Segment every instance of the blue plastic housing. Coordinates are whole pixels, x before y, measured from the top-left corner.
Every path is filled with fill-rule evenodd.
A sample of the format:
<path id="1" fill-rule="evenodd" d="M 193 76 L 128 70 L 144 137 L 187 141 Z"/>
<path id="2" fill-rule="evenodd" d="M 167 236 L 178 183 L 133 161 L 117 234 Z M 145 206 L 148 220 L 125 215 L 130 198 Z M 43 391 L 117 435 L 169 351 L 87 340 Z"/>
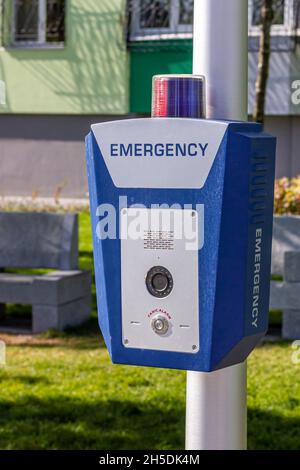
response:
<path id="1" fill-rule="evenodd" d="M 239 363 L 244 361 L 266 332 L 268 324 L 274 185 L 276 139 L 264 133 L 259 124 L 231 122 L 228 127 L 220 146 L 205 185 L 202 189 L 156 189 L 118 188 L 114 185 L 93 132 L 86 138 L 88 175 L 90 197 L 99 324 L 113 363 L 202 371 L 212 371 Z M 204 204 L 206 213 L 204 246 L 199 252 L 199 270 L 201 277 L 199 284 L 199 302 L 201 347 L 197 354 L 131 349 L 125 348 L 122 343 L 121 300 L 121 277 L 120 256 L 121 244 L 119 239 L 100 240 L 96 235 L 96 229 L 99 218 L 96 214 L 99 204 L 108 203 L 118 206 L 119 197 L 126 195 L 131 205 L 142 204 L 149 208 L 153 204 L 172 203 L 190 204 L 194 207 L 198 204 Z"/>

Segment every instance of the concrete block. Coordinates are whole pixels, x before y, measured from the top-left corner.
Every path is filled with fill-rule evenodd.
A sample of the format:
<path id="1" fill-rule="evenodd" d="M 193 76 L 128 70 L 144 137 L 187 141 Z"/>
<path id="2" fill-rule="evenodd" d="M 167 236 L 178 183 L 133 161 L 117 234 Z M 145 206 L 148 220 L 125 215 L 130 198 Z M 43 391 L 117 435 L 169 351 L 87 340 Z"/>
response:
<path id="1" fill-rule="evenodd" d="M 59 307 L 59 314 L 58 318 L 59 320 L 58 329 L 61 330 L 65 329 L 67 327 L 71 327 L 78 326 L 89 320 L 91 312 L 91 294 L 81 299 L 69 303 Z"/>
<path id="2" fill-rule="evenodd" d="M 299 246 L 299 251 L 289 252 L 285 252 L 284 257 L 284 280 L 287 282 L 300 282 L 300 248 Z"/>
<path id="3" fill-rule="evenodd" d="M 78 219 L 76 214 L 23 213 L 0 213 L 0 268 L 38 268 L 61 269 L 77 269 L 78 257 Z"/>
<path id="4" fill-rule="evenodd" d="M 78 218 L 77 214 L 64 214 L 61 226 L 61 241 L 60 250 L 59 263 L 57 267 L 62 270 L 78 269 Z"/>
<path id="5" fill-rule="evenodd" d="M 46 331 L 50 329 L 58 329 L 58 306 L 37 305 L 33 305 L 32 310 L 32 333 L 41 333 Z"/>
<path id="6" fill-rule="evenodd" d="M 300 308 L 297 312 L 297 310 L 287 310 L 283 312 L 283 316 L 282 335 L 284 339 L 293 340 L 300 340 Z"/>
<path id="7" fill-rule="evenodd" d="M 55 271 L 42 276 L 21 275 L 6 273 L 0 273 L 0 303 L 39 304 L 62 304 L 80 298 L 85 297 L 91 290 L 91 274 L 87 271 Z"/>
<path id="8" fill-rule="evenodd" d="M 83 323 L 89 319 L 91 310 L 91 296 L 89 295 L 85 297 L 62 305 L 55 306 L 47 305 L 33 305 L 33 312 L 32 325 L 33 333 L 40 333 L 46 331 L 51 328 L 61 331 L 63 331 L 66 327 L 77 326 Z"/>
<path id="9" fill-rule="evenodd" d="M 288 251 L 300 251 L 300 217 L 294 216 L 274 216 L 273 233 L 272 260 L 272 266 L 271 270 L 272 274 L 277 275 L 284 275 L 284 253 Z"/>
<path id="10" fill-rule="evenodd" d="M 5 273 L 0 273 L 0 302 L 5 303 L 31 304 L 33 300 L 33 289 L 34 276 L 30 276 Z"/>
<path id="11" fill-rule="evenodd" d="M 91 273 L 88 271 L 56 271 L 35 278 L 33 288 L 33 303 L 41 305 L 45 304 L 48 305 L 57 305 L 66 303 L 81 298 L 85 297 L 91 293 Z"/>
<path id="12" fill-rule="evenodd" d="M 271 281 L 270 298 L 270 310 L 295 310 L 300 309 L 300 283 L 293 283 L 279 282 Z"/>
<path id="13" fill-rule="evenodd" d="M 33 306 L 33 332 L 37 333 L 53 328 L 61 330 L 67 326 L 76 326 L 89 318 L 91 306 L 91 272 L 77 270 L 78 260 L 78 218 L 76 214 L 20 213 L 0 213 L 0 313 L 4 311 L 6 303 L 13 303 L 28 304 Z M 1 268 L 35 268 L 62 269 L 40 276 L 5 273 Z"/>

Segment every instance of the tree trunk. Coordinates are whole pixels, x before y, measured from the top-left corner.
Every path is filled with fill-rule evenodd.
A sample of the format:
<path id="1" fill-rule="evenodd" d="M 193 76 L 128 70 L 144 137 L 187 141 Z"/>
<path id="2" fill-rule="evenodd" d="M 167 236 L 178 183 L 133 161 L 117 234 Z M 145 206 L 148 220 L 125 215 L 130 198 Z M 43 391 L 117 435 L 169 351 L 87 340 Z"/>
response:
<path id="1" fill-rule="evenodd" d="M 263 0 L 262 9 L 262 29 L 260 39 L 259 61 L 258 66 L 258 74 L 256 84 L 256 100 L 253 118 L 255 122 L 264 123 L 264 122 L 266 91 L 269 73 L 269 66 L 271 50 L 270 51 L 271 35 L 271 29 L 274 16 L 273 5 L 273 0 Z"/>

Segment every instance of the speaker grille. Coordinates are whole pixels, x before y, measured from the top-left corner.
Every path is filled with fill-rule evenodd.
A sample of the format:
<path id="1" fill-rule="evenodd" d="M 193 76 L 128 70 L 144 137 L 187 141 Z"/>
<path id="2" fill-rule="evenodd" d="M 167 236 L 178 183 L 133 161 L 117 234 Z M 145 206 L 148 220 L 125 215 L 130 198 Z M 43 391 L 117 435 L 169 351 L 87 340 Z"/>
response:
<path id="1" fill-rule="evenodd" d="M 154 231 L 148 230 L 144 232 L 144 249 L 149 250 L 174 250 L 174 231 Z"/>

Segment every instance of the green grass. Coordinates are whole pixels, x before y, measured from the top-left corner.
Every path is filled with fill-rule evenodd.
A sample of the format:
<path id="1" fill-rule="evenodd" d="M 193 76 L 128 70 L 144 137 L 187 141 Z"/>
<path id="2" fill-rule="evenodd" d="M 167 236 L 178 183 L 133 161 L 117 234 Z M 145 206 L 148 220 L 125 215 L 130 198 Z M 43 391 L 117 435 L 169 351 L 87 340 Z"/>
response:
<path id="1" fill-rule="evenodd" d="M 282 325 L 282 311 L 272 310 L 269 315 L 269 326 L 270 328 L 274 327 L 280 329 Z"/>
<path id="2" fill-rule="evenodd" d="M 0 369 L 0 449 L 179 449 L 184 447 L 185 372 L 112 365 L 98 331 L 96 314 L 95 293 L 93 289 L 93 314 L 90 322 L 81 329 L 60 333 L 52 331 L 34 338 L 26 337 L 4 336 L 7 343 L 7 366 Z M 300 393 L 299 366 L 293 365 L 291 360 L 292 352 L 291 345 L 283 342 L 265 344 L 255 350 L 249 360 L 248 401 L 249 410 L 248 431 L 250 449 L 300 449 Z M 92 269 L 92 256 L 88 215 L 82 214 L 80 221 L 80 253 L 81 267 Z"/>

